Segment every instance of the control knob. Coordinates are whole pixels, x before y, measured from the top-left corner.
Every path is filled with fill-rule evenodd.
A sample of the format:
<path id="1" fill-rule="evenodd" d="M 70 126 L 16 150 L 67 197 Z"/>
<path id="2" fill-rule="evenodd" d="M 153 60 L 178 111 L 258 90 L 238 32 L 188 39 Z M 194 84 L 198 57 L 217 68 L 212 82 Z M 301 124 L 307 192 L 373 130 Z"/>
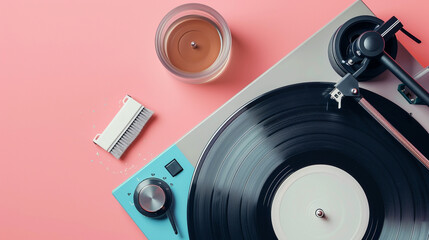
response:
<path id="1" fill-rule="evenodd" d="M 172 210 L 173 196 L 172 192 L 170 188 L 166 182 L 160 179 L 156 178 L 147 178 L 138 184 L 135 190 L 134 195 L 134 204 L 138 211 L 145 216 L 153 218 L 161 218 L 166 215 L 169 219 L 175 233 L 178 234 L 177 228 L 174 219 Z"/>

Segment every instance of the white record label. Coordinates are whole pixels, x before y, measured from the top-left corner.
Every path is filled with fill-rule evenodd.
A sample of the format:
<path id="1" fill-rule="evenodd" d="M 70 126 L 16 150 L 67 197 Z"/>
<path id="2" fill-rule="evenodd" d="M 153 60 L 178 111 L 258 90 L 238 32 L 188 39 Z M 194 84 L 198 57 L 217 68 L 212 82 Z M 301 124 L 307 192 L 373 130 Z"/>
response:
<path id="1" fill-rule="evenodd" d="M 283 182 L 278 189 L 274 197 L 271 210 L 271 217 L 274 230 L 277 237 L 282 240 L 304 239 L 309 240 L 316 239 L 320 240 L 325 239 L 333 240 L 356 239 L 362 239 L 365 233 L 369 220 L 369 206 L 365 193 L 360 185 L 350 174 L 336 167 L 325 165 L 313 165 L 301 169 L 293 173 L 287 178 Z"/>

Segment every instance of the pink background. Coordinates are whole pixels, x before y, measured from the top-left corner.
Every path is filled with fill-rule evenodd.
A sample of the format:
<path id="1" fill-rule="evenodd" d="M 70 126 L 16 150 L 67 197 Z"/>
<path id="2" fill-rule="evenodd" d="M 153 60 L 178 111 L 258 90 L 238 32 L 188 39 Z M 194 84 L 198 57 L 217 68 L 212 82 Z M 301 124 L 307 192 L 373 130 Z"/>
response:
<path id="1" fill-rule="evenodd" d="M 174 0 L 72 0 L 0 0 L 0 81 L 1 85 L 0 150 L 0 239 L 143 239 L 143 235 L 112 195 L 112 190 L 174 142 L 245 86 L 305 40 L 351 4 L 353 0 L 262 1 L 234 0 L 200 1 L 220 11 L 229 24 L 233 37 L 233 56 L 226 72 L 214 82 L 201 85 L 189 85 L 174 80 L 159 62 L 154 49 L 154 36 L 158 23 L 170 9 L 187 2 Z M 120 101 L 127 93 L 157 113 L 122 160 L 118 160 L 92 143 L 92 138 L 106 127 L 121 106 Z M 423 66 L 429 65 L 429 22 L 428 12 L 429 2 L 421 0 L 366 0 L 366 4 L 381 18 L 386 20 L 393 14 L 402 20 L 408 30 L 421 38 L 424 44 L 418 45 L 399 34 L 399 38 Z"/>

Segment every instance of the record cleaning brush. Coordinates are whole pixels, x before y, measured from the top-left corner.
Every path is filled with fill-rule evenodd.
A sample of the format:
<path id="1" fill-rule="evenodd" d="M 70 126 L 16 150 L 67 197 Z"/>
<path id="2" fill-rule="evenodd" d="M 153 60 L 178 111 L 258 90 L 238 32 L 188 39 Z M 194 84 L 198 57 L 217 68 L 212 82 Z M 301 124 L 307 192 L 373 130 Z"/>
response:
<path id="1" fill-rule="evenodd" d="M 125 151 L 135 139 L 141 131 L 144 126 L 153 114 L 153 111 L 146 108 L 129 96 L 127 95 L 122 101 L 124 104 L 120 110 L 103 132 L 102 134 L 97 134 L 93 140 L 93 142 L 112 154 L 118 160 Z"/>

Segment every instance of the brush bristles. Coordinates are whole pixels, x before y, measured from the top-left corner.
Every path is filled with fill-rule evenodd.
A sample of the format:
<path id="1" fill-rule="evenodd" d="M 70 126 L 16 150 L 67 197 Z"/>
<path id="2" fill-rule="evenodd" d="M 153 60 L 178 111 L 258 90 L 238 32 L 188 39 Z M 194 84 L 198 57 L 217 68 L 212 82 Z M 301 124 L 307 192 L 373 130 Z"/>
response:
<path id="1" fill-rule="evenodd" d="M 134 120 L 130 125 L 128 129 L 125 131 L 121 137 L 113 147 L 110 152 L 115 158 L 119 159 L 125 151 L 131 144 L 135 139 L 141 131 L 144 126 L 150 118 L 152 116 L 153 112 L 147 108 L 143 108 L 136 118 Z"/>

